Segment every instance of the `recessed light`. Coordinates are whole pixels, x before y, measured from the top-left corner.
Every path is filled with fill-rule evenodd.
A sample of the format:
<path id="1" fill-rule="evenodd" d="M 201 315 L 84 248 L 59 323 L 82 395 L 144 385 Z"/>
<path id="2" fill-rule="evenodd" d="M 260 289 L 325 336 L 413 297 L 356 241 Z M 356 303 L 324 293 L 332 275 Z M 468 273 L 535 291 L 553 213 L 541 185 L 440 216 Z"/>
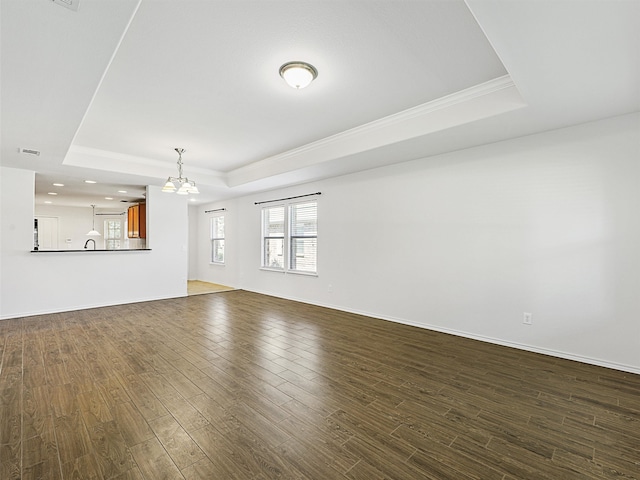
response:
<path id="1" fill-rule="evenodd" d="M 91 180 L 90 180 L 86 180 L 83 182 L 90 184 L 94 184 L 98 182 Z"/>
<path id="2" fill-rule="evenodd" d="M 125 190 L 119 190 L 118 193 L 126 194 L 128 192 Z"/>
<path id="3" fill-rule="evenodd" d="M 53 186 L 60 187 L 64 187 L 64 184 L 60 183 L 53 183 Z"/>
<path id="4" fill-rule="evenodd" d="M 105 200 L 113 200 L 113 198 L 111 197 L 105 197 Z"/>
<path id="5" fill-rule="evenodd" d="M 54 195 L 54 196 L 58 194 L 55 192 L 48 192 L 48 195 Z"/>
<path id="6" fill-rule="evenodd" d="M 52 204 L 52 201 L 44 201 L 45 204 Z"/>

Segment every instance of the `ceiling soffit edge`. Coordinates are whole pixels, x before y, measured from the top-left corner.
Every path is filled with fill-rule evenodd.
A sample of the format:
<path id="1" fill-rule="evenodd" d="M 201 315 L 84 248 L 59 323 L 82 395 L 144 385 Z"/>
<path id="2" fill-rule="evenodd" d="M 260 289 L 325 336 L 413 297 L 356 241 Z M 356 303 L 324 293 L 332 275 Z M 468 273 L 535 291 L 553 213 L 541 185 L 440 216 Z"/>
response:
<path id="1" fill-rule="evenodd" d="M 176 166 L 174 162 L 170 163 L 153 159 L 76 145 L 72 145 L 64 158 L 63 165 L 130 174 L 154 178 L 164 179 L 168 176 L 176 174 Z M 225 174 L 215 170 L 189 166 L 186 173 L 192 176 L 198 184 L 217 186 L 227 186 L 224 180 Z"/>
<path id="2" fill-rule="evenodd" d="M 526 106 L 513 81 L 508 74 L 497 78 L 429 102 L 305 145 L 233 170 L 227 174 L 228 186 L 233 187 L 252 182 L 260 179 L 319 164 L 332 160 L 414 138 L 493 116 Z"/>

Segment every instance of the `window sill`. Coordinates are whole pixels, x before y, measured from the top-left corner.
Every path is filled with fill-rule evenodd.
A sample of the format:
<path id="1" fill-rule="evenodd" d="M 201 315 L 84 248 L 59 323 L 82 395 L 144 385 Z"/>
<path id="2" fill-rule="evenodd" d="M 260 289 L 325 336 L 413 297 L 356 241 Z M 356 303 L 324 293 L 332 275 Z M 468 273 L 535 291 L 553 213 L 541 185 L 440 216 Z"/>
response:
<path id="1" fill-rule="evenodd" d="M 317 272 L 313 272 L 297 271 L 290 270 L 285 273 L 291 274 L 305 276 L 314 277 L 318 277 L 318 276 Z"/>
<path id="2" fill-rule="evenodd" d="M 282 269 L 278 269 L 265 267 L 260 267 L 260 270 L 265 271 L 277 273 L 284 273 L 286 272 Z"/>
<path id="3" fill-rule="evenodd" d="M 297 275 L 313 277 L 318 277 L 318 276 L 317 272 L 309 272 L 299 271 L 289 270 L 277 269 L 265 267 L 260 267 L 260 270 L 271 272 Z"/>

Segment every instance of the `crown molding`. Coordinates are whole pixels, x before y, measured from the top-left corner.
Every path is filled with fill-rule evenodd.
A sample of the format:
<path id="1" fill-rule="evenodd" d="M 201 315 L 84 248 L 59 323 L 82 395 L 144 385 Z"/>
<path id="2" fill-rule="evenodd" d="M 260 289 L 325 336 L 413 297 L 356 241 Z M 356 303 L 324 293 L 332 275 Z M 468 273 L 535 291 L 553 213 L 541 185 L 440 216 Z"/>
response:
<path id="1" fill-rule="evenodd" d="M 165 179 L 169 175 L 175 174 L 175 162 L 170 163 L 154 159 L 76 145 L 71 145 L 62 163 L 65 165 L 137 175 L 154 178 Z M 225 174 L 219 171 L 198 167 L 188 166 L 188 173 L 194 177 L 199 176 L 196 180 L 199 184 L 224 185 Z"/>
<path id="2" fill-rule="evenodd" d="M 270 176 L 306 167 L 424 135 L 503 113 L 526 105 L 519 94 L 513 81 L 508 74 L 495 79 L 385 117 L 239 168 L 229 172 L 227 177 L 230 188 Z"/>

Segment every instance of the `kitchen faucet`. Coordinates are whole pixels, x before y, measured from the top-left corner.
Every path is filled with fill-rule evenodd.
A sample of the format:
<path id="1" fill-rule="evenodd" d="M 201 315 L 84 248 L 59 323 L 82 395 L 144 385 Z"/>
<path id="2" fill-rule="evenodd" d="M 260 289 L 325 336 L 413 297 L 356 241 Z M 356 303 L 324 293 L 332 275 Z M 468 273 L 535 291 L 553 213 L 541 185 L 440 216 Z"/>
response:
<path id="1" fill-rule="evenodd" d="M 84 249 L 87 249 L 87 246 L 89 242 L 93 242 L 94 251 L 96 248 L 96 243 L 94 239 L 90 238 L 85 242 Z"/>

